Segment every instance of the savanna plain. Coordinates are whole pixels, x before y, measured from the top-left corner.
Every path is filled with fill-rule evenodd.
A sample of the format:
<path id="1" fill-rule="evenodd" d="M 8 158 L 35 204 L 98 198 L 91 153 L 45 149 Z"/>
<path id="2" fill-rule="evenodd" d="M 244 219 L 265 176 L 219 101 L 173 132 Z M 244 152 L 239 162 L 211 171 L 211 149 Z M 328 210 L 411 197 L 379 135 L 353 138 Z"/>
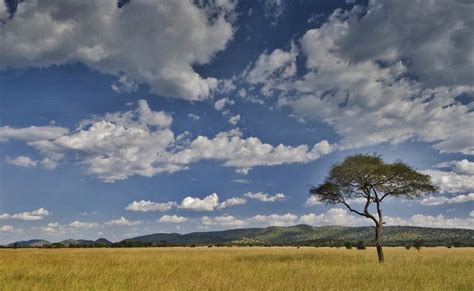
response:
<path id="1" fill-rule="evenodd" d="M 198 247 L 194 248 L 125 248 L 121 249 L 109 248 L 82 249 L 0 249 L 0 290 L 347 290 L 474 290 L 474 248 L 424 248 L 419 251 L 400 248 L 385 248 L 386 263 L 378 265 L 375 248 L 360 250 L 339 248 L 285 247 L 224 247 L 220 248 Z"/>

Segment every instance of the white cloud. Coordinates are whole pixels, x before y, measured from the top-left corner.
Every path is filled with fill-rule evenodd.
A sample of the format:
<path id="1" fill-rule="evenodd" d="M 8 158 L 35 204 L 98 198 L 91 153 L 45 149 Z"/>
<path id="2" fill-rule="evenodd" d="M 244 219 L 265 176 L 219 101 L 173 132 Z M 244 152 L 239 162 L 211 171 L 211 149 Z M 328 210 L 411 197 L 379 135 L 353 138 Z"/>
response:
<path id="1" fill-rule="evenodd" d="M 187 196 L 189 197 L 184 198 L 178 208 L 187 210 L 200 211 L 212 211 L 216 209 L 219 205 L 219 199 L 217 193 L 213 193 L 209 195 L 201 199 L 202 198 L 193 197 Z"/>
<path id="2" fill-rule="evenodd" d="M 37 161 L 33 160 L 30 157 L 22 155 L 12 159 L 10 158 L 8 158 L 6 159 L 8 164 L 14 165 L 19 167 L 32 168 L 36 167 L 37 165 Z"/>
<path id="3" fill-rule="evenodd" d="M 0 214 L 0 220 L 5 219 L 14 219 L 31 221 L 44 219 L 46 216 L 50 215 L 50 213 L 47 209 L 41 208 L 29 212 L 25 212 L 13 214 L 4 213 Z"/>
<path id="4" fill-rule="evenodd" d="M 186 217 L 174 215 L 164 215 L 159 219 L 158 218 L 157 222 L 166 223 L 182 223 L 187 221 L 189 219 Z"/>
<path id="5" fill-rule="evenodd" d="M 235 102 L 227 97 L 217 100 L 214 104 L 214 108 L 218 111 L 222 111 L 227 105 L 233 105 Z"/>
<path id="6" fill-rule="evenodd" d="M 112 90 L 120 94 L 125 93 L 131 93 L 137 91 L 138 87 L 138 85 L 134 80 L 130 78 L 127 75 L 123 75 L 119 77 L 119 78 L 116 82 L 111 85 Z"/>
<path id="7" fill-rule="evenodd" d="M 22 155 L 15 158 L 6 158 L 7 163 L 20 167 L 31 168 L 36 168 L 38 165 L 45 169 L 50 170 L 54 170 L 57 166 L 57 162 L 54 161 L 48 158 L 44 158 L 44 159 L 40 161 L 34 160 L 27 156 Z"/>
<path id="8" fill-rule="evenodd" d="M 191 142 L 188 148 L 181 151 L 172 156 L 170 161 L 176 164 L 186 165 L 198 161 L 206 159 L 224 161 L 224 166 L 237 168 L 241 173 L 245 173 L 250 169 L 256 166 L 269 166 L 293 163 L 306 163 L 317 159 L 322 155 L 326 154 L 332 151 L 332 147 L 326 140 L 314 145 L 311 150 L 306 144 L 295 147 L 287 146 L 281 144 L 275 147 L 269 144 L 262 143 L 257 137 L 251 137 L 246 139 L 241 137 L 242 133 L 238 130 L 232 130 L 228 132 L 222 132 L 218 134 L 212 140 L 204 136 L 199 136 Z"/>
<path id="9" fill-rule="evenodd" d="M 250 180 L 244 179 L 235 179 L 231 181 L 237 183 L 242 184 L 250 184 L 251 182 Z"/>
<path id="10" fill-rule="evenodd" d="M 470 212 L 469 215 L 470 217 L 474 218 L 474 210 Z"/>
<path id="11" fill-rule="evenodd" d="M 9 232 L 14 232 L 15 228 L 13 226 L 9 225 L 3 225 L 1 226 L 0 227 L 0 232 L 11 233 Z"/>
<path id="12" fill-rule="evenodd" d="M 221 202 L 218 208 L 221 209 L 227 208 L 232 206 L 241 205 L 245 204 L 247 201 L 246 199 L 238 197 L 233 197 L 231 198 L 224 200 L 226 201 Z"/>
<path id="13" fill-rule="evenodd" d="M 447 218 L 441 214 L 436 216 L 416 214 L 406 219 L 405 218 L 385 216 L 384 220 L 388 226 L 401 225 L 428 227 L 451 228 L 467 228 L 471 229 L 474 228 L 474 218 Z M 368 219 L 355 215 L 353 215 L 345 209 L 337 208 L 331 208 L 326 213 L 316 214 L 313 213 L 300 216 L 298 223 L 313 225 L 317 226 L 324 225 L 338 225 L 353 226 L 372 225 L 372 221 Z"/>
<path id="14" fill-rule="evenodd" d="M 311 195 L 306 201 L 303 206 L 306 207 L 311 207 L 313 206 L 322 204 L 322 202 L 315 196 Z"/>
<path id="15" fill-rule="evenodd" d="M 175 143 L 174 133 L 168 128 L 172 120 L 171 116 L 161 111 L 151 111 L 145 100 L 140 100 L 138 110 L 107 114 L 101 119 L 82 120 L 80 127 L 74 132 L 51 141 L 37 141 L 28 143 L 41 151 L 43 155 L 57 159 L 71 152 L 79 153 L 83 162 L 87 167 L 87 173 L 109 182 L 126 178 L 131 175 L 139 175 L 148 177 L 165 172 L 171 173 L 183 168 L 166 162 L 170 155 L 167 149 Z"/>
<path id="16" fill-rule="evenodd" d="M 252 221 L 260 223 L 265 223 L 266 225 L 277 226 L 286 226 L 295 224 L 298 218 L 298 216 L 294 214 L 290 213 L 289 213 L 281 215 L 279 214 L 263 215 L 257 215 L 249 219 Z"/>
<path id="17" fill-rule="evenodd" d="M 194 120 L 199 120 L 200 118 L 200 116 L 192 113 L 190 113 L 189 112 L 188 117 Z"/>
<path id="18" fill-rule="evenodd" d="M 48 233 L 52 233 L 52 234 L 56 233 L 60 233 L 64 232 L 59 224 L 60 223 L 54 222 L 50 223 L 49 222 L 46 226 L 41 228 L 42 231 Z"/>
<path id="19" fill-rule="evenodd" d="M 469 161 L 466 159 L 462 159 L 464 160 L 458 161 L 455 163 L 453 171 L 459 174 L 469 175 L 474 176 L 474 162 Z"/>
<path id="20" fill-rule="evenodd" d="M 322 213 L 318 215 L 313 213 L 301 216 L 298 222 L 302 224 L 317 225 L 317 226 L 324 225 L 342 225 L 349 226 L 364 225 L 370 223 L 366 218 L 356 217 L 350 214 L 347 210 L 339 208 L 330 208 L 326 213 Z"/>
<path id="21" fill-rule="evenodd" d="M 244 72 L 247 81 L 252 84 L 263 84 L 261 91 L 263 95 L 270 96 L 273 92 L 273 90 L 279 88 L 279 84 L 283 80 L 292 77 L 296 74 L 296 60 L 298 53 L 296 46 L 292 44 L 290 51 L 287 52 L 280 49 L 275 49 L 272 53 L 268 54 L 266 52 L 261 54 L 251 70 Z"/>
<path id="22" fill-rule="evenodd" d="M 353 19 L 350 23 L 347 35 L 339 41 L 338 46 L 343 54 L 354 62 L 361 62 L 372 59 L 395 60 L 410 59 L 409 66 L 410 71 L 427 87 L 462 85 L 472 86 L 472 69 L 474 65 L 474 55 L 472 51 L 473 35 L 468 32 L 473 29 L 472 15 L 474 11 L 474 3 L 467 1 L 443 1 L 417 2 L 407 0 L 395 1 L 384 0 L 370 2 L 367 13 L 359 19 Z"/>
<path id="23" fill-rule="evenodd" d="M 104 223 L 107 225 L 111 225 L 126 226 L 136 226 L 142 224 L 142 221 L 130 221 L 124 217 L 123 216 L 118 219 L 112 220 L 108 222 Z"/>
<path id="24" fill-rule="evenodd" d="M 454 172 L 448 172 L 436 170 L 425 170 L 424 173 L 430 175 L 434 184 L 440 187 L 442 192 L 453 193 L 474 191 L 474 180 L 473 176 L 468 175 L 464 175 L 458 174 Z"/>
<path id="25" fill-rule="evenodd" d="M 398 15 L 386 7 L 397 6 L 395 11 L 411 2 L 407 2 L 387 4 L 388 0 L 370 3 L 368 14 L 361 13 L 361 7 L 356 7 L 347 13 L 337 9 L 326 23 L 319 28 L 308 30 L 299 42 L 302 53 L 306 58 L 306 73 L 300 78 L 289 78 L 273 73 L 260 80 L 248 81 L 259 85 L 264 95 L 270 94 L 279 96 L 278 106 L 289 106 L 299 118 L 317 118 L 334 128 L 341 137 L 340 149 L 357 148 L 387 142 L 397 144 L 411 139 L 433 143 L 434 148 L 442 152 L 459 152 L 469 155 L 474 153 L 472 129 L 474 118 L 473 104 L 462 104 L 455 99 L 463 93 L 472 94 L 474 90 L 472 83 L 468 84 L 458 79 L 449 86 L 444 82 L 438 82 L 436 86 L 429 86 L 421 80 L 409 76 L 422 72 L 428 74 L 438 75 L 439 71 L 433 70 L 425 70 L 425 66 L 413 65 L 412 58 L 423 58 L 427 56 L 425 50 L 430 44 L 436 53 L 446 54 L 446 57 L 454 57 L 455 46 L 447 45 L 443 50 L 436 46 L 436 41 L 443 41 L 435 37 L 427 43 L 414 41 L 419 47 L 414 48 L 409 41 L 412 50 L 405 50 L 407 39 L 398 39 L 386 36 L 386 29 L 397 25 L 383 25 L 385 22 L 398 21 Z M 359 33 L 369 38 L 368 30 L 356 29 L 366 22 L 379 29 L 376 34 L 382 38 L 381 44 L 386 50 L 385 40 L 398 41 L 394 51 L 375 52 L 378 42 L 361 42 L 357 35 Z M 414 10 L 410 7 L 410 15 L 413 19 L 432 17 L 432 13 L 457 10 L 463 4 L 457 4 L 453 7 L 441 5 L 429 5 L 433 10 L 427 11 L 423 4 L 417 4 Z M 464 48 L 457 51 L 461 60 L 467 58 L 471 60 L 457 67 L 472 67 L 474 58 L 468 56 L 472 53 Z M 446 33 L 441 38 L 449 42 L 452 32 L 461 28 L 457 27 L 442 26 Z M 431 36 L 440 35 L 437 28 L 428 25 L 422 26 Z M 465 12 L 457 25 L 471 25 Z M 438 64 L 438 58 L 431 54 L 430 65 Z M 265 63 L 262 67 L 272 73 L 272 66 Z M 355 53 L 366 53 L 365 57 L 359 57 L 354 61 Z M 357 44 L 358 52 L 352 52 L 352 44 Z M 441 71 L 451 70 L 452 66 L 443 66 Z M 265 52 L 258 58 L 265 59 L 269 55 Z M 411 34 L 411 29 L 406 29 L 403 33 Z M 256 64 L 253 69 L 263 70 Z M 412 21 L 400 25 L 413 25 Z M 274 54 L 281 54 L 280 50 L 275 50 Z M 375 24 L 376 18 L 382 25 Z"/>
<path id="26" fill-rule="evenodd" d="M 233 125 L 236 125 L 240 120 L 240 114 L 236 114 L 238 115 L 232 116 L 230 117 L 228 121 L 230 123 Z"/>
<path id="27" fill-rule="evenodd" d="M 185 133 L 176 135 L 170 128 L 172 121 L 172 116 L 162 111 L 153 111 L 145 100 L 140 100 L 138 109 L 114 113 L 108 113 L 104 116 L 83 120 L 75 131 L 52 140 L 35 140 L 27 143 L 37 149 L 46 158 L 40 163 L 44 168 L 51 168 L 68 154 L 75 154 L 74 158 L 86 166 L 87 174 L 95 176 L 106 182 L 113 182 L 117 180 L 122 180 L 134 175 L 149 177 L 163 173 L 171 173 L 188 169 L 190 164 L 203 160 L 213 160 L 223 162 L 223 166 L 236 168 L 238 173 L 246 173 L 254 167 L 259 166 L 270 166 L 294 163 L 305 163 L 316 160 L 322 155 L 327 154 L 332 151 L 334 147 L 324 140 L 316 144 L 311 148 L 306 145 L 292 146 L 266 144 L 256 137 L 243 138 L 241 131 L 237 129 L 219 133 L 213 138 L 198 136 L 192 141 L 189 134 Z"/>
<path id="28" fill-rule="evenodd" d="M 148 84 L 153 92 L 162 95 L 191 100 L 201 100 L 207 98 L 218 83 L 217 78 L 201 76 L 193 69 L 193 65 L 210 63 L 214 55 L 225 48 L 229 40 L 233 37 L 234 30 L 231 21 L 235 3 L 230 1 L 212 1 L 198 6 L 192 1 L 132 1 L 118 9 L 116 0 L 95 0 L 86 2 L 68 1 L 33 1 L 19 2 L 17 11 L 0 32 L 0 68 L 44 67 L 76 62 L 80 62 L 95 70 L 120 77 L 118 82 L 113 85 L 115 91 L 133 90 L 131 82 Z"/>
<path id="29" fill-rule="evenodd" d="M 158 126 L 162 128 L 167 128 L 171 126 L 173 120 L 171 116 L 166 113 L 162 111 L 152 111 L 149 106 L 147 102 L 147 101 L 143 99 L 138 101 L 139 108 L 138 109 L 139 117 L 142 124 L 145 124 L 153 126 Z"/>
<path id="30" fill-rule="evenodd" d="M 244 226 L 248 223 L 246 221 L 238 219 L 233 216 L 229 215 L 226 215 L 222 216 L 218 216 L 213 218 L 206 216 L 202 217 L 201 222 L 203 225 L 208 226 L 215 225 L 229 227 L 237 227 L 239 228 Z"/>
<path id="31" fill-rule="evenodd" d="M 161 203 L 142 200 L 138 201 L 134 201 L 127 206 L 125 210 L 134 211 L 146 212 L 153 211 L 167 211 L 177 206 L 177 203 L 172 201 Z"/>
<path id="32" fill-rule="evenodd" d="M 405 225 L 426 227 L 443 228 L 461 228 L 474 229 L 474 218 L 448 218 L 441 214 L 436 216 L 428 215 L 417 214 L 412 216 L 408 219 L 395 218 L 395 219 L 388 217 L 386 221 L 388 225 Z"/>
<path id="33" fill-rule="evenodd" d="M 272 196 L 267 193 L 259 192 L 255 193 L 251 192 L 248 192 L 244 194 L 244 198 L 245 197 L 252 199 L 255 199 L 264 202 L 269 202 L 282 201 L 286 199 L 286 196 L 282 193 L 276 193 L 276 194 Z"/>
<path id="34" fill-rule="evenodd" d="M 57 162 L 52 160 L 49 158 L 44 158 L 44 159 L 40 161 L 40 163 L 41 167 L 48 170 L 52 170 L 56 168 L 58 163 Z"/>
<path id="35" fill-rule="evenodd" d="M 93 222 L 88 222 L 74 221 L 69 224 L 70 227 L 78 229 L 90 229 L 97 228 L 101 225 L 100 224 Z"/>
<path id="36" fill-rule="evenodd" d="M 54 139 L 64 135 L 68 133 L 68 129 L 60 127 L 52 126 L 33 126 L 26 128 L 14 128 L 7 126 L 3 126 L 5 127 L 0 127 L 0 142 L 12 139 L 27 141 L 46 140 Z"/>
<path id="37" fill-rule="evenodd" d="M 427 198 L 422 199 L 420 202 L 421 205 L 433 206 L 447 204 L 454 204 L 463 203 L 471 201 L 474 201 L 474 193 L 468 193 L 470 194 L 453 196 L 454 197 L 450 198 L 443 196 L 431 196 Z"/>

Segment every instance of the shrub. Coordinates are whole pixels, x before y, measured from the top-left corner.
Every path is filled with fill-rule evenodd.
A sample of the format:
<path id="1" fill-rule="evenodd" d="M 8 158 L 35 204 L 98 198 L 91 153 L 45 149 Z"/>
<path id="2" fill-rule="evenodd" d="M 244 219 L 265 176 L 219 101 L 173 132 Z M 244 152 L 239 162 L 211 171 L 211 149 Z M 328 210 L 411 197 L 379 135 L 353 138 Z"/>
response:
<path id="1" fill-rule="evenodd" d="M 345 248 L 348 249 L 352 249 L 353 246 L 351 242 L 345 242 L 344 245 Z"/>
<path id="2" fill-rule="evenodd" d="M 361 240 L 362 241 L 359 241 L 355 244 L 357 245 L 355 245 L 358 250 L 364 250 L 366 249 L 365 242 Z"/>
<path id="3" fill-rule="evenodd" d="M 424 247 L 424 241 L 420 239 L 418 239 L 414 241 L 413 245 L 417 250 L 418 251 L 420 250 L 423 245 Z"/>

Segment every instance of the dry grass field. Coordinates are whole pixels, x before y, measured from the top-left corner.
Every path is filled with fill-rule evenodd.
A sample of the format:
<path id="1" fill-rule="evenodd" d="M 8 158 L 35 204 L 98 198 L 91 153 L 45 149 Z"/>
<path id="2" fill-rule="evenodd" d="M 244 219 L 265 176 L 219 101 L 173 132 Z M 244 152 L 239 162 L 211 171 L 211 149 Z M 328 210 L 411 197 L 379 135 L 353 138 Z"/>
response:
<path id="1" fill-rule="evenodd" d="M 397 248 L 385 248 L 387 262 L 383 265 L 378 265 L 374 248 L 363 250 L 351 250 L 332 248 L 292 248 L 288 247 L 258 248 L 232 248 L 147 248 L 123 249 L 0 249 L 0 290 L 339 290 L 343 289 L 362 290 L 474 290 L 474 248 L 425 248 L 420 251 Z"/>

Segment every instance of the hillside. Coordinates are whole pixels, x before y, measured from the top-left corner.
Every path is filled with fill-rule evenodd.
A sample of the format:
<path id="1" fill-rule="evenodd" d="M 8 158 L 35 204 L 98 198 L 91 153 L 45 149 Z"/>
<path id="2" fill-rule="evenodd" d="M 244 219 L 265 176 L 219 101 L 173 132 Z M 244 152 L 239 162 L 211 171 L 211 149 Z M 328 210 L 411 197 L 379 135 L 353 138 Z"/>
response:
<path id="1" fill-rule="evenodd" d="M 340 246 L 347 242 L 363 241 L 368 245 L 372 244 L 374 233 L 373 227 L 354 227 L 332 226 L 313 227 L 308 225 L 298 225 L 287 227 L 281 227 L 275 226 L 264 228 L 233 229 L 229 230 L 204 232 L 195 232 L 186 234 L 170 233 L 158 233 L 126 239 L 116 243 L 111 242 L 103 238 L 94 241 L 69 239 L 53 244 L 44 240 L 37 240 L 21 241 L 9 244 L 7 247 L 84 247 L 111 246 L 115 247 L 128 246 L 180 246 L 203 245 L 297 245 L 320 246 Z M 383 229 L 382 237 L 384 246 L 401 246 L 412 244 L 414 240 L 423 240 L 428 246 L 444 246 L 448 245 L 463 246 L 474 246 L 474 230 L 464 229 L 450 229 L 397 226 L 388 226 Z"/>
<path id="2" fill-rule="evenodd" d="M 347 241 L 355 242 L 361 240 L 365 241 L 369 245 L 373 239 L 374 233 L 373 227 L 352 227 L 334 226 L 312 227 L 308 225 L 297 225 L 288 227 L 279 227 L 275 226 L 264 228 L 237 229 L 211 232 L 198 232 L 181 235 L 177 234 L 155 234 L 127 239 L 122 242 L 141 242 L 166 243 L 174 245 L 230 244 L 237 245 L 332 245 L 342 244 Z M 456 243 L 460 243 L 464 245 L 474 245 L 474 230 L 460 229 L 449 229 L 414 227 L 401 226 L 388 226 L 383 229 L 383 239 L 384 245 L 404 245 L 418 239 L 423 239 L 427 245 L 446 245 Z"/>

